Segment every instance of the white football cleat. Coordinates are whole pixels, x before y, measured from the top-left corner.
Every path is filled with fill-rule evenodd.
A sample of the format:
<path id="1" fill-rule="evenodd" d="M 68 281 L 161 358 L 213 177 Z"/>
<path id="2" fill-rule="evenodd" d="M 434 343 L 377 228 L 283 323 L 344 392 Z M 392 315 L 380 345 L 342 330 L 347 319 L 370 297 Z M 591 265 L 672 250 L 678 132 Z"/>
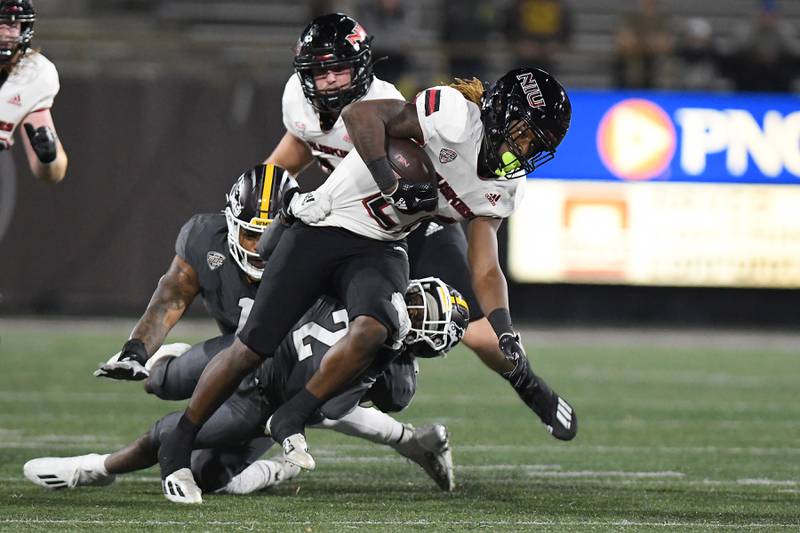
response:
<path id="1" fill-rule="evenodd" d="M 284 458 L 289 463 L 306 470 L 315 470 L 315 460 L 308 452 L 308 448 L 306 440 L 303 434 L 297 433 L 286 438 L 283 442 Z"/>
<path id="2" fill-rule="evenodd" d="M 36 485 L 50 490 L 68 488 L 72 489 L 78 486 L 101 486 L 108 485 L 114 482 L 116 475 L 106 473 L 103 463 L 107 455 L 90 454 L 82 456 L 66 457 L 50 457 L 33 459 L 25 463 L 23 467 L 23 472 L 26 478 Z"/>
<path id="3" fill-rule="evenodd" d="M 156 362 L 166 357 L 179 357 L 189 350 L 191 346 L 189 343 L 178 343 L 164 344 L 149 358 L 145 364 L 145 368 L 149 374 Z"/>
<path id="4" fill-rule="evenodd" d="M 449 442 L 449 437 L 445 426 L 441 424 L 434 424 L 415 429 L 406 423 L 406 429 L 414 432 L 411 439 L 401 444 L 391 445 L 397 452 L 421 466 L 425 471 L 437 484 L 441 490 L 449 492 L 455 488 L 452 454 Z"/>
<path id="5" fill-rule="evenodd" d="M 202 492 L 197 485 L 189 468 L 182 468 L 165 477 L 162 481 L 162 492 L 167 499 L 172 502 L 186 504 L 198 504 L 202 503 Z"/>

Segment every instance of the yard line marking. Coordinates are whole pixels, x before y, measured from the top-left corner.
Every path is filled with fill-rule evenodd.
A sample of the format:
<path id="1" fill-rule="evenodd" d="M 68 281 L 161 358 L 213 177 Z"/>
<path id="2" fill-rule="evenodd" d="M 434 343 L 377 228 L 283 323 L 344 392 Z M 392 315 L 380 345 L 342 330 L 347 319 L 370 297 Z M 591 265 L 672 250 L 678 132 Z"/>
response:
<path id="1" fill-rule="evenodd" d="M 566 445 L 532 445 L 474 444 L 454 445 L 454 449 L 459 453 L 468 452 L 482 453 L 487 452 L 527 452 L 534 454 L 545 452 L 577 453 L 584 454 L 588 452 L 603 453 L 669 453 L 684 454 L 688 453 L 707 454 L 717 454 L 721 453 L 734 454 L 769 455 L 800 454 L 800 447 L 729 447 L 707 446 L 620 446 L 598 445 L 585 445 L 570 443 Z M 370 444 L 338 444 L 334 446 L 322 446 L 315 449 L 317 454 L 329 453 L 332 457 L 336 455 L 338 450 L 349 450 L 355 452 L 366 452 L 371 450 L 382 449 Z"/>
<path id="2" fill-rule="evenodd" d="M 658 521 L 612 520 L 608 521 L 594 520 L 518 520 L 445 520 L 437 521 L 421 519 L 417 520 L 345 520 L 325 521 L 327 525 L 351 527 L 364 526 L 469 526 L 475 527 L 498 526 L 568 526 L 633 527 L 662 527 L 666 528 L 697 527 L 729 529 L 752 529 L 796 527 L 797 523 L 751 523 L 743 524 L 697 521 Z M 234 526 L 253 527 L 264 526 L 259 520 L 246 521 L 186 520 L 146 520 L 56 519 L 30 519 L 2 518 L 0 524 L 36 524 L 59 525 L 121 525 L 158 526 Z M 269 525 L 298 526 L 310 526 L 320 522 L 305 520 L 277 520 L 271 517 Z"/>

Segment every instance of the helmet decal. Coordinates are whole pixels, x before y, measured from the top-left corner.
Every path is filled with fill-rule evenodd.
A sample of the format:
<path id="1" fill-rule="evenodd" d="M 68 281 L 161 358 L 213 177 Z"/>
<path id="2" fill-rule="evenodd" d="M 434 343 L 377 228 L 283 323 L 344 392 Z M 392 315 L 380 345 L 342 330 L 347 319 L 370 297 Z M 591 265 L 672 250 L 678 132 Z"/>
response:
<path id="1" fill-rule="evenodd" d="M 350 17 L 340 13 L 332 13 L 315 18 L 302 32 L 295 50 L 294 69 L 300 80 L 302 89 L 306 99 L 318 113 L 328 117 L 321 117 L 321 124 L 325 130 L 330 129 L 344 106 L 363 97 L 368 91 L 373 79 L 373 65 L 371 45 L 372 38 L 360 24 Z M 339 71 L 349 69 L 351 77 L 349 85 L 331 90 L 321 90 L 316 88 L 315 75 L 328 70 Z M 335 117 L 333 123 L 330 114 Z"/>
<path id="2" fill-rule="evenodd" d="M 528 104 L 533 108 L 544 107 L 546 104 L 539 86 L 532 73 L 524 72 L 516 76 L 520 83 L 524 94 L 526 95 Z"/>
<path id="3" fill-rule="evenodd" d="M 228 246 L 230 255 L 239 267 L 250 277 L 259 281 L 263 272 L 263 262 L 256 252 L 251 251 L 242 246 L 240 239 L 243 231 L 251 237 L 260 235 L 277 215 L 281 205 L 281 198 L 285 190 L 297 184 L 287 171 L 272 164 L 258 165 L 239 176 L 227 197 L 225 212 L 228 231 Z"/>

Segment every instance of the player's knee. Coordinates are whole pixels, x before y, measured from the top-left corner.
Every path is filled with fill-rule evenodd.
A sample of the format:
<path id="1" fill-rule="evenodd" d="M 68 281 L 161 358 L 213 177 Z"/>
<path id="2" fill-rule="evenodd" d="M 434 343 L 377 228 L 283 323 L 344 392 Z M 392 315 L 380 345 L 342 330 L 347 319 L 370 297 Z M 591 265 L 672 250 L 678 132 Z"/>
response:
<path id="1" fill-rule="evenodd" d="M 369 351 L 376 349 L 385 342 L 388 336 L 388 330 L 383 324 L 373 317 L 365 316 L 358 316 L 351 322 L 348 333 L 349 341 L 357 348 Z"/>

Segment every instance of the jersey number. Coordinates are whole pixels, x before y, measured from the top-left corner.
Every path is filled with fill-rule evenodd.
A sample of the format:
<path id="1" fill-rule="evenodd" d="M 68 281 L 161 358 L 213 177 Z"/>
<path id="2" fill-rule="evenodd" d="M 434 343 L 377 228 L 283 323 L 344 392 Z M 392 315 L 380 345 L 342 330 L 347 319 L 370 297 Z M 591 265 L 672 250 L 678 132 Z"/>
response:
<path id="1" fill-rule="evenodd" d="M 243 327 L 247 321 L 253 305 L 254 299 L 245 297 L 239 300 L 238 304 L 241 309 L 240 317 L 238 323 L 236 332 L 238 333 Z"/>
<path id="2" fill-rule="evenodd" d="M 299 362 L 313 355 L 311 344 L 308 342 L 309 338 L 314 339 L 328 346 L 332 346 L 346 334 L 348 329 L 348 318 L 346 310 L 342 309 L 332 313 L 332 316 L 334 324 L 343 324 L 344 328 L 334 331 L 330 331 L 319 324 L 315 322 L 309 322 L 294 331 L 292 335 L 293 341 L 298 357 Z"/>
<path id="3" fill-rule="evenodd" d="M 382 194 L 378 193 L 362 199 L 362 203 L 370 217 L 382 228 L 386 230 L 391 230 L 399 226 L 400 222 L 395 220 L 386 212 L 390 207 L 388 201 L 384 198 Z M 401 228 L 399 232 L 405 232 L 410 231 L 425 220 L 437 218 L 431 215 L 426 215 L 421 217 L 412 223 Z"/>

